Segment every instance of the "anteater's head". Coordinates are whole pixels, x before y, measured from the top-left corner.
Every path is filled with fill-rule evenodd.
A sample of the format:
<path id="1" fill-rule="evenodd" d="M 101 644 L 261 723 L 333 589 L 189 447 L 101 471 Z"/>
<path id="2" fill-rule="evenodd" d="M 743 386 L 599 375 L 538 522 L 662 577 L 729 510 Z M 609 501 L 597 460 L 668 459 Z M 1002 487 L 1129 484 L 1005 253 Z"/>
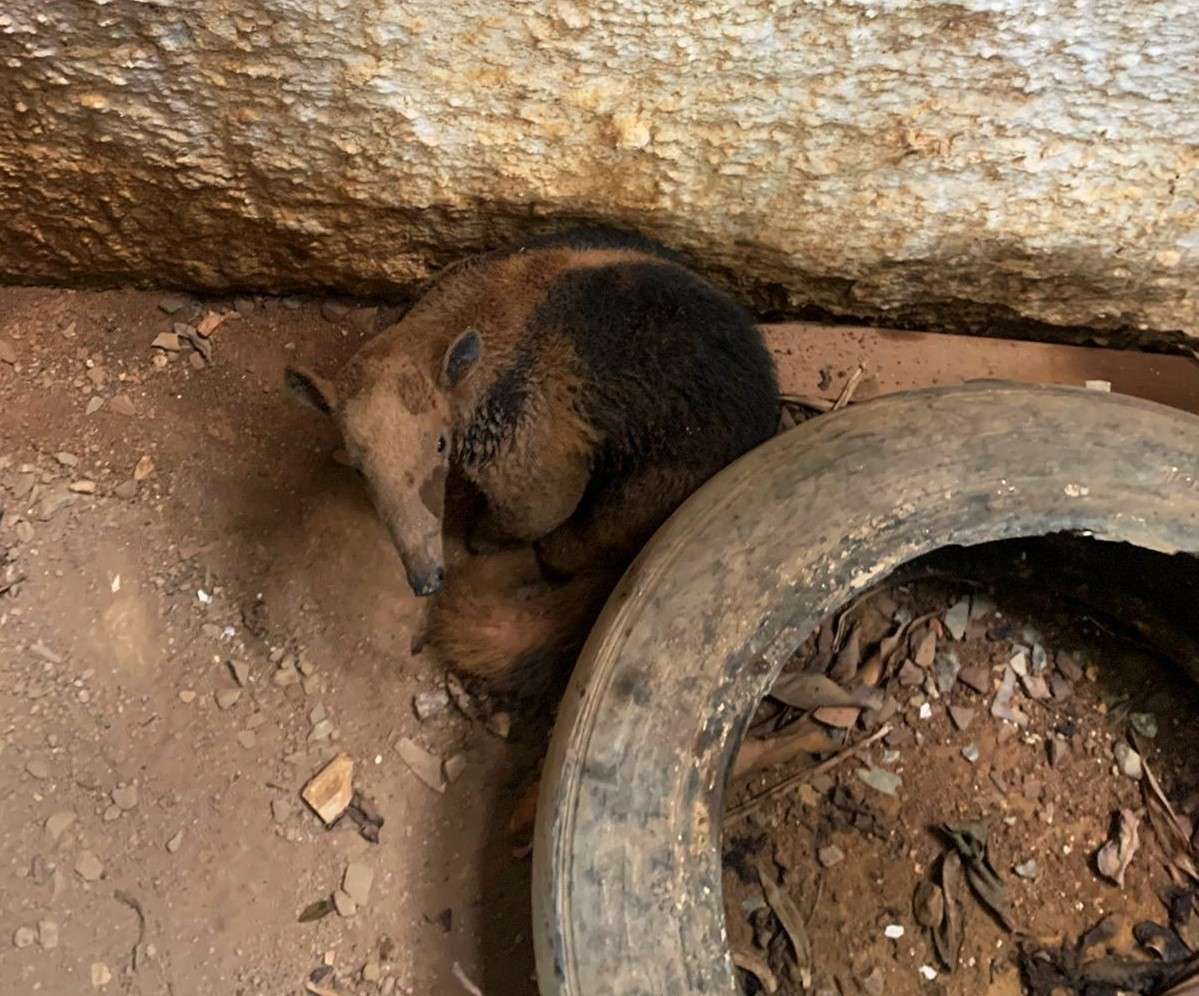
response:
<path id="1" fill-rule="evenodd" d="M 346 454 L 365 480 L 374 505 L 388 529 L 404 565 L 410 587 L 417 596 L 431 596 L 441 588 L 444 577 L 442 522 L 449 462 L 454 449 L 454 392 L 476 368 L 483 346 L 478 332 L 467 328 L 426 363 L 402 348 L 405 330 L 403 324 L 365 344 L 334 381 L 328 381 L 307 370 L 287 368 L 286 385 L 303 402 L 334 418 L 342 433 Z"/>

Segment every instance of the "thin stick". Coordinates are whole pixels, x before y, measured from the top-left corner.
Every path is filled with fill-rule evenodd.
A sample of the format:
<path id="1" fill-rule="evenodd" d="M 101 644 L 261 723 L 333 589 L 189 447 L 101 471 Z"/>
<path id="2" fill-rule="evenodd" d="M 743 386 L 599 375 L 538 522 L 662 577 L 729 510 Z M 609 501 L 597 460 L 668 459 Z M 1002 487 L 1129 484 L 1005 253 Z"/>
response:
<path id="1" fill-rule="evenodd" d="M 835 402 L 817 396 L 794 394 L 780 394 L 780 400 L 785 404 L 793 404 L 798 405 L 822 412 L 832 411 Z"/>
<path id="2" fill-rule="evenodd" d="M 851 402 L 860 382 L 864 376 L 865 368 L 863 365 L 859 365 L 852 375 L 851 374 L 831 410 L 836 411 L 845 407 Z"/>
<path id="3" fill-rule="evenodd" d="M 846 761 L 858 755 L 891 732 L 893 727 L 889 724 L 882 727 L 857 745 L 851 747 L 815 766 L 798 773 L 765 790 L 743 803 L 727 811 L 724 821 L 726 825 L 737 821 L 766 801 L 798 785 L 827 773 Z"/>

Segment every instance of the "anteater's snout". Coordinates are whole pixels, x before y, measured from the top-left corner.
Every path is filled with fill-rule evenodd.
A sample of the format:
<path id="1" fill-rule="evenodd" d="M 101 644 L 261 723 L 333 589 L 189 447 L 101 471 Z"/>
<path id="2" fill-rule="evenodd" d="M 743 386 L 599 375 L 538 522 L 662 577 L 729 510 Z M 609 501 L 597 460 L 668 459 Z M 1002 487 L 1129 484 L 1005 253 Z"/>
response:
<path id="1" fill-rule="evenodd" d="M 444 567 L 439 566 L 419 572 L 409 572 L 408 579 L 411 588 L 415 595 L 423 597 L 431 596 L 441 590 L 444 580 Z"/>

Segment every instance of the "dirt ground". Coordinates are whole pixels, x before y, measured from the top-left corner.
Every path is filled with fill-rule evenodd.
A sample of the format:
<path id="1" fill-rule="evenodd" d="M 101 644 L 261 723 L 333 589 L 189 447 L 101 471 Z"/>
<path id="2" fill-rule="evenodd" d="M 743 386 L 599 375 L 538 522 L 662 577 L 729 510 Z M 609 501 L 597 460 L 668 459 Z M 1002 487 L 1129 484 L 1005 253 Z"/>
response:
<path id="1" fill-rule="evenodd" d="M 1144 633 L 1173 642 L 1168 612 L 1142 619 L 1134 592 L 1153 605 L 1152 574 L 1193 592 L 1194 576 L 1172 575 L 1169 559 L 1091 543 L 1005 543 L 955 558 L 954 570 L 982 568 L 981 575 L 949 577 L 937 558 L 915 571 L 934 576 L 877 590 L 808 641 L 784 674 L 836 674 L 842 687 L 863 687 L 890 634 L 902 633 L 877 684 L 879 708 L 841 716 L 825 711 L 812 732 L 848 725 L 857 741 L 888 723 L 892 731 L 848 763 L 760 803 L 752 802 L 765 787 L 783 782 L 784 768 L 755 776 L 734 791 L 725 838 L 725 899 L 731 944 L 746 965 L 761 957 L 775 977 L 744 973 L 744 992 L 799 993 L 799 964 L 760 876 L 778 882 L 800 912 L 813 991 L 826 994 L 1000 996 L 1163 991 L 1137 988 L 1029 987 L 1019 954 L 1074 945 L 1089 930 L 1114 913 L 1120 929 L 1086 956 L 1159 959 L 1136 943 L 1133 929 L 1147 922 L 1170 926 L 1164 891 L 1180 884 L 1177 941 L 1199 950 L 1198 882 L 1172 866 L 1173 846 L 1148 803 L 1149 787 L 1119 767 L 1117 750 L 1134 744 L 1184 821 L 1199 815 L 1199 763 L 1193 751 L 1199 691 Z M 1008 909 L 1008 926 L 963 883 L 958 891 L 962 915 L 960 954 L 950 972 L 919 912 L 921 890 L 941 884 L 943 857 L 954 849 L 942 827 L 982 822 L 988 829 L 989 857 Z M 1097 854 L 1114 831 L 1121 809 L 1136 815 L 1139 842 L 1122 886 L 1098 873 Z M 764 704 L 760 735 L 808 713 L 781 713 Z M 1010 668 L 1015 681 L 1008 714 L 996 715 L 996 702 Z M 1192 624 L 1187 614 L 1172 619 L 1180 631 Z M 1085 551 L 1089 564 L 1071 560 Z"/>
<path id="2" fill-rule="evenodd" d="M 293 360 L 332 370 L 373 328 L 374 313 L 290 300 L 245 300 L 211 336 L 207 366 L 185 340 L 177 352 L 150 346 L 175 323 L 233 309 L 233 301 L 187 303 L 168 316 L 163 294 L 0 289 L 0 796 L 0 964 L 6 993 L 301 994 L 309 981 L 342 993 L 466 993 L 460 974 L 491 996 L 535 993 L 529 935 L 528 859 L 515 857 L 504 824 L 544 736 L 517 718 L 507 741 L 449 710 L 422 723 L 413 715 L 413 696 L 443 686 L 431 662 L 408 652 L 420 606 L 407 590 L 400 564 L 351 471 L 334 462 L 334 430 L 283 395 L 282 367 Z M 339 751 L 355 760 L 354 786 L 374 801 L 385 820 L 378 844 L 366 841 L 351 823 L 328 831 L 298 797 L 307 779 Z M 367 903 L 354 914 L 298 923 L 299 913 L 337 890 L 349 862 L 364 862 L 374 873 Z M 443 757 L 462 754 L 466 770 L 441 796 L 414 777 L 394 747 L 405 736 Z"/>
<path id="3" fill-rule="evenodd" d="M 410 595 L 399 563 L 353 472 L 337 463 L 333 428 L 283 395 L 282 367 L 296 361 L 330 372 L 389 314 L 305 300 L 191 301 L 160 294 L 0 288 L 0 795 L 0 990 L 20 994 L 472 994 L 523 996 L 536 993 L 529 933 L 529 862 L 506 828 L 545 744 L 545 718 L 517 714 L 506 738 L 449 707 L 422 722 L 412 701 L 445 683 L 430 659 L 409 652 L 423 606 Z M 863 786 L 850 763 L 811 793 L 793 793 L 762 807 L 728 835 L 730 932 L 735 947 L 752 945 L 756 869 L 768 860 L 809 917 L 819 976 L 847 996 L 879 970 L 886 994 L 981 993 L 1009 976 L 1011 941 L 986 914 L 969 905 L 963 969 L 922 980 L 918 967 L 936 964 L 911 913 L 911 892 L 944 848 L 929 826 L 939 820 L 993 819 L 992 851 L 1018 914 L 1044 933 L 1073 937 L 1117 906 L 1160 919 L 1161 864 L 1147 839 L 1122 893 L 1088 867 L 1115 807 L 1138 805 L 1138 786 L 1112 771 L 1111 749 L 1132 706 L 1156 710 L 1162 730 L 1147 756 L 1175 796 L 1199 781 L 1185 745 L 1190 698 L 1150 696 L 1142 684 L 1077 680 L 1071 702 L 1031 710 L 1031 726 L 1012 737 L 988 713 L 990 697 L 956 688 L 954 703 L 975 709 L 974 729 L 957 730 L 939 699 L 921 720 L 918 688 L 905 688 L 894 723 L 912 735 L 879 745 L 868 761 L 904 778 L 898 802 Z M 349 819 L 328 830 L 299 798 L 306 781 L 338 753 L 354 759 L 354 784 L 385 820 L 374 844 Z M 1069 647 L 1101 658 L 1106 645 L 1095 631 L 1022 606 L 1052 655 Z M 397 748 L 405 739 L 465 767 L 441 795 L 417 778 Z M 1002 669 L 1015 644 L 986 635 L 999 620 L 973 622 L 960 662 Z M 892 608 L 869 624 L 883 633 L 899 610 L 945 613 L 952 593 L 922 590 L 891 595 Z M 327 910 L 350 865 L 373 876 L 364 903 Z M 1046 763 L 1046 740 L 1070 721 L 1071 754 L 1057 769 Z M 208 336 L 171 337 L 176 321 L 195 326 L 228 315 Z M 780 777 L 775 770 L 742 784 L 734 802 Z M 1036 856 L 1037 878 L 1013 877 L 1012 866 Z M 825 804 L 841 785 L 851 816 Z M 832 845 L 841 856 L 827 868 L 818 852 Z"/>

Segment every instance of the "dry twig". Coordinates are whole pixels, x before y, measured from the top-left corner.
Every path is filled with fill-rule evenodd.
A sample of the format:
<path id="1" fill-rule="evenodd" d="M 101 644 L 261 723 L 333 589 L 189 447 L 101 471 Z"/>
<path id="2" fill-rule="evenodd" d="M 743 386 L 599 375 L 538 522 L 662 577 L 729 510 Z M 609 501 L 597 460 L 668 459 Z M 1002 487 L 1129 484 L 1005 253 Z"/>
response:
<path id="1" fill-rule="evenodd" d="M 727 811 L 725 818 L 725 825 L 738 821 L 766 801 L 794 787 L 835 769 L 839 765 L 856 756 L 891 732 L 893 727 L 888 723 L 859 743 L 848 748 L 831 758 L 784 780 L 779 783 L 764 790 L 743 803 Z"/>

